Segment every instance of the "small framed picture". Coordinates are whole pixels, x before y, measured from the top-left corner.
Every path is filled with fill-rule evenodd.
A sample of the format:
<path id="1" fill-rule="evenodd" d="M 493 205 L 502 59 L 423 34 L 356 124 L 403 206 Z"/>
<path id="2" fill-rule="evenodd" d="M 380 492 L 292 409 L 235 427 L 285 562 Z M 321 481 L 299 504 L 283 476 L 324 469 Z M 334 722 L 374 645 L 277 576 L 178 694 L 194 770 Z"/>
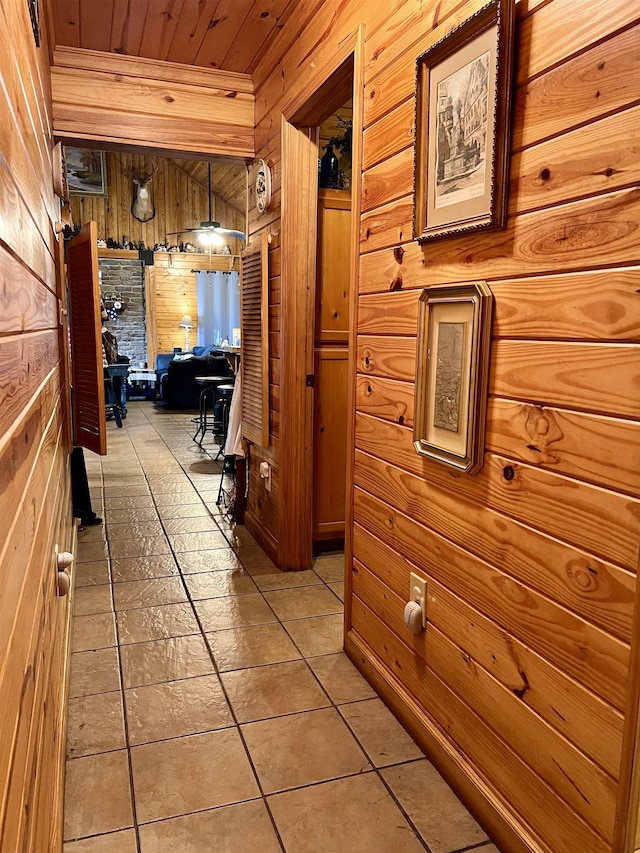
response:
<path id="1" fill-rule="evenodd" d="M 414 444 L 417 452 L 469 474 L 476 474 L 482 468 L 489 368 L 489 358 L 493 297 L 487 284 L 483 281 L 432 287 L 423 291 L 420 298 L 417 360 L 416 365 L 416 409 L 414 431 Z"/>
<path id="2" fill-rule="evenodd" d="M 491 0 L 487 4 L 418 58 L 416 68 L 416 142 L 414 168 L 414 236 L 419 243 L 472 231 L 505 228 L 506 220 L 510 141 L 513 50 L 513 0 Z"/>
<path id="3" fill-rule="evenodd" d="M 98 196 L 106 197 L 108 195 L 105 152 L 100 150 L 70 146 L 65 146 L 65 153 L 68 187 L 71 195 Z"/>

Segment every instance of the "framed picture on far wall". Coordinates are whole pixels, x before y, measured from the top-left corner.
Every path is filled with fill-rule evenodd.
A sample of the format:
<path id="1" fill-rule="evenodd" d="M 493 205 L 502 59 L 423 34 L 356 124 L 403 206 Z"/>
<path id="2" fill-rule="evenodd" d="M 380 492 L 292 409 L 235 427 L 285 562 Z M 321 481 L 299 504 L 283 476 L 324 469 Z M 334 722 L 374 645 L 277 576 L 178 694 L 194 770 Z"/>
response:
<path id="1" fill-rule="evenodd" d="M 81 195 L 100 196 L 104 197 L 108 195 L 105 152 L 100 150 L 70 146 L 65 146 L 65 154 L 69 191 L 71 195 Z"/>
<path id="2" fill-rule="evenodd" d="M 414 169 L 414 236 L 420 243 L 466 232 L 503 228 L 506 222 L 511 116 L 514 0 L 491 0 L 418 58 L 416 68 L 416 143 Z"/>
<path id="3" fill-rule="evenodd" d="M 420 298 L 417 359 L 416 364 L 416 408 L 414 424 L 414 446 L 418 453 L 471 475 L 477 474 L 483 465 L 485 424 L 488 387 L 490 343 L 493 296 L 485 281 L 433 286 L 424 290 Z"/>

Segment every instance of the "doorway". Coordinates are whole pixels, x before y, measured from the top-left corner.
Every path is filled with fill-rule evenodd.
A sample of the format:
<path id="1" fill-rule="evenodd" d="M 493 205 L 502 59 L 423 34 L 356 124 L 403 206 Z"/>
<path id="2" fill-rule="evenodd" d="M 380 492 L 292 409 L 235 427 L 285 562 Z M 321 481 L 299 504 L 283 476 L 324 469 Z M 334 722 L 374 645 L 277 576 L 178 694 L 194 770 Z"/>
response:
<path id="1" fill-rule="evenodd" d="M 282 363 L 280 407 L 281 503 L 278 563 L 282 569 L 303 569 L 311 566 L 314 522 L 314 414 L 317 375 L 316 330 L 316 286 L 318 257 L 318 158 L 319 128 L 323 121 L 353 97 L 352 198 L 358 201 L 361 189 L 361 157 L 363 90 L 363 30 L 360 26 L 319 71 L 312 85 L 284 108 L 282 119 L 282 243 L 283 247 L 282 270 L 281 324 L 286 333 L 282 337 Z M 356 314 L 359 253 L 359 205 L 356 201 L 348 212 L 349 224 L 347 259 L 349 289 L 345 355 L 347 382 L 345 392 L 342 471 L 335 472 L 345 485 L 345 551 L 349 560 L 349 542 L 354 434 L 353 418 L 355 385 L 354 321 Z"/>
<path id="2" fill-rule="evenodd" d="M 313 473 L 312 539 L 314 552 L 339 549 L 344 547 L 347 440 L 350 295 L 351 288 L 349 256 L 351 239 L 351 155 L 352 97 L 337 112 L 327 117 L 319 129 L 319 153 L 320 159 L 317 228 L 317 274 L 316 278 L 313 343 L 314 349 Z"/>

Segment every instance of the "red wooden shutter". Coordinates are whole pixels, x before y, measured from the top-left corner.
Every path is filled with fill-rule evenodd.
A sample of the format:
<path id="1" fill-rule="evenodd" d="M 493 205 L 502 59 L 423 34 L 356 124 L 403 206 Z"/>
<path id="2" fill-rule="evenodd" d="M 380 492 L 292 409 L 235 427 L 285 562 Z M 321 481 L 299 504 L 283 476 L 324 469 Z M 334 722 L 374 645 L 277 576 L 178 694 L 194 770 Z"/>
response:
<path id="1" fill-rule="evenodd" d="M 95 221 L 83 226 L 79 235 L 68 244 L 67 253 L 73 398 L 74 439 L 77 444 L 101 455 L 106 455 L 106 419 L 105 410 L 100 301 L 97 247 L 97 229 Z"/>
<path id="2" fill-rule="evenodd" d="M 242 433 L 245 438 L 263 447 L 267 447 L 269 440 L 269 397 L 268 300 L 269 270 L 268 263 L 269 237 L 264 233 L 257 249 L 247 249 L 242 258 L 241 302 L 242 314 L 242 353 L 241 358 L 242 380 Z"/>

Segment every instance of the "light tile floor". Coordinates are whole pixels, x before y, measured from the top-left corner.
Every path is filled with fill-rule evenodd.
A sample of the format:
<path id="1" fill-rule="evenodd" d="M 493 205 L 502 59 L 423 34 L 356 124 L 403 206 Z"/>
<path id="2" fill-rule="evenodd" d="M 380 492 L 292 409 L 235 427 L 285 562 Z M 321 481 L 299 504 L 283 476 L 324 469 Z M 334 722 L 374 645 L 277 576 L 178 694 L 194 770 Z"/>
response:
<path id="1" fill-rule="evenodd" d="M 109 454 L 103 459 L 86 454 L 93 505 L 106 523 L 79 532 L 68 727 L 64 853 L 304 853 L 449 853 L 466 850 L 499 853 L 428 761 L 342 652 L 343 557 L 322 555 L 310 571 L 280 574 L 243 527 L 233 527 L 215 504 L 221 466 L 212 459 L 216 446 L 200 450 L 191 440 L 190 414 L 169 412 L 149 403 L 132 403 L 122 431 L 109 424 Z"/>

